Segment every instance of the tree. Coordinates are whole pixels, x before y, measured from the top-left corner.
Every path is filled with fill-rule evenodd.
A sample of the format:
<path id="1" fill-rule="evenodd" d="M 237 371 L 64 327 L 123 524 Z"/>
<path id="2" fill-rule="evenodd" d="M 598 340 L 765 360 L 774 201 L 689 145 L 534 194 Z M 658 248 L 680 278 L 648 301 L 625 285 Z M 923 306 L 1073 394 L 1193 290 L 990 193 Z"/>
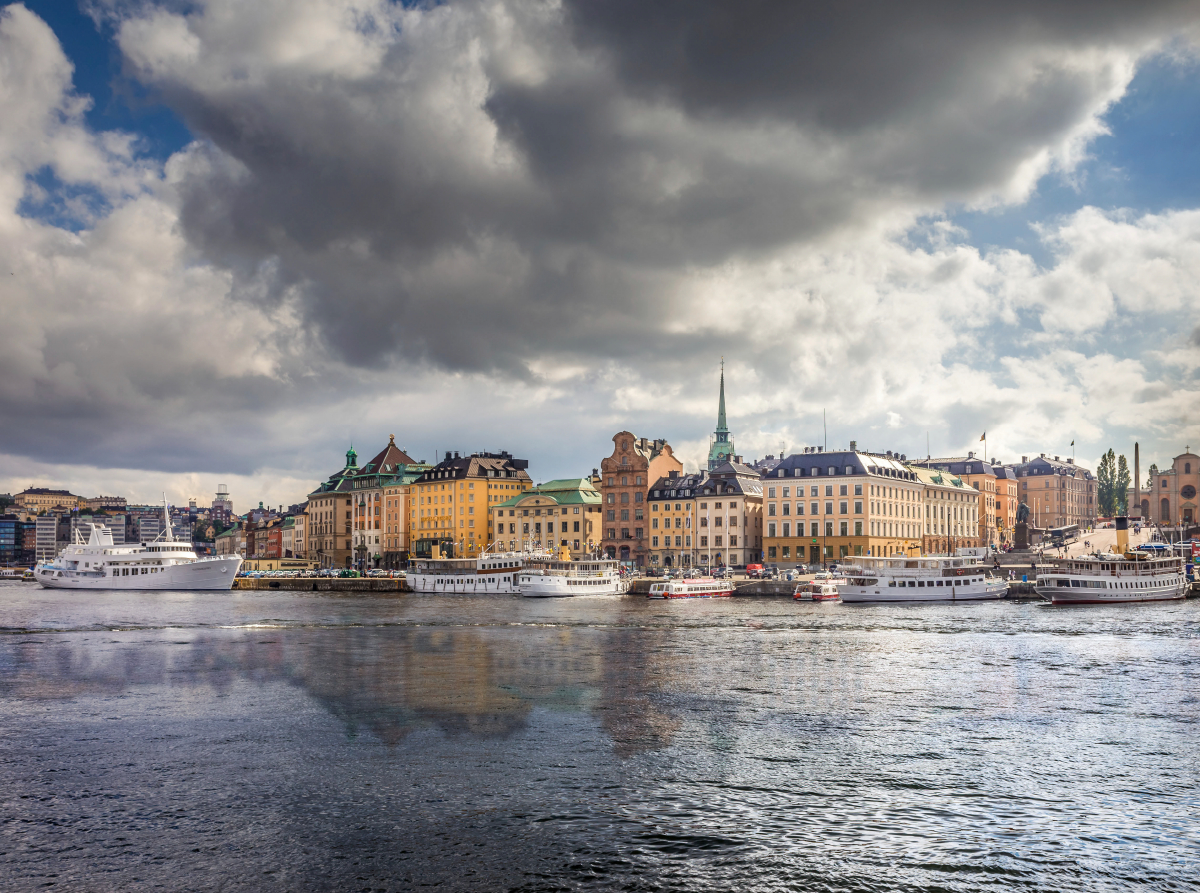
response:
<path id="1" fill-rule="evenodd" d="M 1159 470 L 1156 464 L 1151 464 L 1149 467 L 1147 481 L 1145 487 L 1148 489 L 1153 490 L 1155 482 L 1155 479 L 1159 473 Z"/>
<path id="2" fill-rule="evenodd" d="M 1110 448 L 1102 457 L 1098 467 L 1097 476 L 1097 494 L 1098 508 L 1101 515 L 1105 517 L 1110 517 L 1116 514 L 1116 501 L 1115 486 L 1117 474 L 1116 462 L 1114 450 Z"/>
<path id="3" fill-rule="evenodd" d="M 1132 481 L 1130 470 L 1125 455 L 1120 455 L 1118 461 L 1114 490 L 1115 502 L 1118 513 L 1123 516 L 1128 514 L 1128 490 Z"/>

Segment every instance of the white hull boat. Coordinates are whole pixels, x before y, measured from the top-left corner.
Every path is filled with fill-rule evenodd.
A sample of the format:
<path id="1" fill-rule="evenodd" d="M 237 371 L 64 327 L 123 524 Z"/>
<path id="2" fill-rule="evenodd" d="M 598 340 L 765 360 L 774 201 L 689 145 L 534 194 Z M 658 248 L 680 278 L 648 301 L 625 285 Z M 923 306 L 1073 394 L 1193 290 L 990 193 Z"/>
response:
<path id="1" fill-rule="evenodd" d="M 45 588 L 92 590 L 231 590 L 242 560 L 239 556 L 198 558 L 189 544 L 168 539 L 171 528 L 164 504 L 164 532 L 155 542 L 132 545 L 114 545 L 110 531 L 103 525 L 93 525 L 87 543 L 78 540 L 67 547 L 51 562 L 39 563 L 33 570 L 34 579 Z"/>
<path id="2" fill-rule="evenodd" d="M 620 577 L 618 561 L 589 559 L 575 561 L 565 560 L 533 561 L 518 576 L 518 589 L 524 597 L 563 597 L 619 595 L 628 589 L 627 583 Z"/>
<path id="3" fill-rule="evenodd" d="M 1007 582 L 987 574 L 987 567 L 971 556 L 924 556 L 918 557 L 857 557 L 854 565 L 841 567 L 848 581 L 838 587 L 842 603 L 878 603 L 953 602 L 1004 599 L 1007 595 Z"/>
<path id="4" fill-rule="evenodd" d="M 1039 571 L 1034 589 L 1045 599 L 1054 604 L 1115 604 L 1175 600 L 1185 598 L 1189 586 L 1183 557 L 1150 555 L 1147 551 L 1128 550 L 1128 518 L 1118 517 L 1115 521 L 1117 534 L 1116 553 L 1086 555 L 1054 562 L 1053 569 Z"/>

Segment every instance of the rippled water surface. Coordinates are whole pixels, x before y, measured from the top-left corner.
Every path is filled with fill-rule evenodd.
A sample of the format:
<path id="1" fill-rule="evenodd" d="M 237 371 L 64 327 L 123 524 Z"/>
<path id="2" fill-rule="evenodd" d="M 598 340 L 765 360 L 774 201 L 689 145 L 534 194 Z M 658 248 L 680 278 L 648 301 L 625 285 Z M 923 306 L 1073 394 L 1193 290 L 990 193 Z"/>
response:
<path id="1" fill-rule="evenodd" d="M 434 886 L 455 890 L 1197 890 L 1200 876 L 1200 602 L 1059 610 L 1037 604 L 857 607 L 764 598 L 660 603 L 634 597 L 545 601 L 314 593 L 57 593 L 11 583 L 0 590 L 0 889 L 401 890 Z"/>

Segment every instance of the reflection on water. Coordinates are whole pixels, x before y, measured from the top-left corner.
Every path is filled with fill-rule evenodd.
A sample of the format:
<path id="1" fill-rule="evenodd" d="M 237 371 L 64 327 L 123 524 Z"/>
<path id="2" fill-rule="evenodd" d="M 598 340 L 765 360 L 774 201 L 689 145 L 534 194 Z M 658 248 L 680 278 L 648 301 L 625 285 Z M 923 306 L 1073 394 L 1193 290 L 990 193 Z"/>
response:
<path id="1" fill-rule="evenodd" d="M 596 712 L 620 755 L 667 745 L 679 723 L 662 712 L 649 688 L 658 674 L 646 674 L 647 652 L 654 652 L 664 633 L 636 635 L 595 629 L 351 628 L 346 629 L 203 631 L 184 640 L 155 633 L 159 647 L 149 647 L 143 635 L 128 643 L 117 639 L 98 649 L 94 640 L 72 637 L 13 643 L 0 670 L 0 694 L 19 699 L 68 699 L 86 695 L 119 696 L 132 686 L 205 687 L 222 694 L 240 679 L 260 685 L 282 682 L 302 688 L 354 734 L 368 733 L 393 746 L 415 730 L 433 727 L 446 734 L 501 739 L 526 726 L 531 708 Z"/>
<path id="2" fill-rule="evenodd" d="M 531 604 L 517 600 L 268 597 L 224 600 L 125 595 L 88 604 L 34 593 L 0 608 L 0 745 L 0 889 L 313 889 L 728 890 L 1183 890 L 1200 877 L 1197 603 L 1130 610 L 1062 611 L 1023 605 L 846 608 L 761 599 L 690 605 L 627 599 Z"/>

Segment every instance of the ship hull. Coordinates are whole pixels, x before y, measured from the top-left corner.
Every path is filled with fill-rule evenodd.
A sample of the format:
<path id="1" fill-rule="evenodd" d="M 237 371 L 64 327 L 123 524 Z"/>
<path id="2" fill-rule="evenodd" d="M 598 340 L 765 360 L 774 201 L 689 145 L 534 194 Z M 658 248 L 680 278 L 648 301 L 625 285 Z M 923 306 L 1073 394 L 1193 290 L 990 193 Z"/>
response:
<path id="1" fill-rule="evenodd" d="M 838 587 L 842 603 L 953 603 L 973 601 L 999 600 L 1007 597 L 1007 586 L 1002 584 L 980 586 L 947 588 L 940 592 L 928 588 L 911 590 L 907 587 L 856 587 L 850 586 Z M 892 594 L 887 591 L 893 589 Z"/>

